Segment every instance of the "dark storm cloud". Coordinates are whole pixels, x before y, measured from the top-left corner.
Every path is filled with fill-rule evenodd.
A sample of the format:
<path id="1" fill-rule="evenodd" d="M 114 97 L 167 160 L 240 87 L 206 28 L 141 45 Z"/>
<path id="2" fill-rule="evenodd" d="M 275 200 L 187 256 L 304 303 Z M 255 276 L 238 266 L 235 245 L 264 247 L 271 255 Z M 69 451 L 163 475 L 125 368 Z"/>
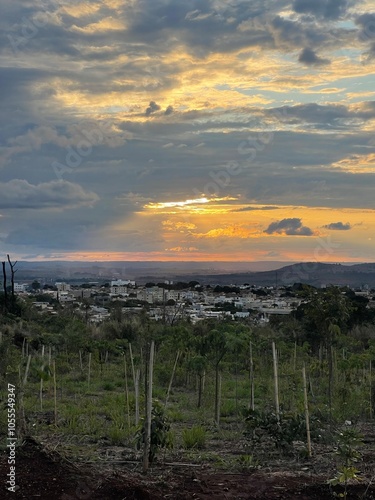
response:
<path id="1" fill-rule="evenodd" d="M 238 212 L 255 211 L 272 210 L 276 210 L 280 208 L 276 206 L 266 206 L 256 207 L 248 206 L 250 207 L 245 207 L 233 210 L 233 212 Z"/>
<path id="2" fill-rule="evenodd" d="M 165 111 L 165 115 L 169 115 L 173 113 L 174 111 L 173 106 L 169 105 L 166 109 Z"/>
<path id="3" fill-rule="evenodd" d="M 268 11 L 276 11 L 275 7 L 270 1 L 260 2 L 244 2 L 229 4 L 225 3 L 215 4 L 208 0 L 193 0 L 189 2 L 178 2 L 170 0 L 166 2 L 155 1 L 151 3 L 147 1 L 139 2 L 139 8 L 133 12 L 129 19 L 129 35 L 135 40 L 151 43 L 155 46 L 164 46 L 167 36 L 178 34 L 178 41 L 186 46 L 197 55 L 202 57 L 211 51 L 227 52 L 256 45 L 265 45 L 272 46 L 273 41 L 271 33 L 267 33 L 263 23 L 258 22 L 248 34 L 234 29 L 244 21 L 248 21 L 262 16 Z M 287 2 L 279 2 L 278 8 L 282 8 Z M 227 20 L 232 19 L 232 24 Z"/>
<path id="4" fill-rule="evenodd" d="M 50 71 L 33 68 L 0 67 L 0 81 L 1 91 L 0 100 L 2 108 L 2 113 L 0 119 L 0 129 L 2 124 L 4 129 L 8 130 L 10 125 L 15 124 L 19 128 L 23 128 L 26 122 L 30 121 L 32 115 L 35 115 L 34 108 L 35 102 L 38 98 L 45 99 L 50 98 L 54 91 L 52 87 L 47 93 L 36 95 L 33 90 L 34 83 L 44 83 L 53 75 Z M 5 134 L 2 134 L 3 139 Z"/>
<path id="5" fill-rule="evenodd" d="M 307 45 L 308 46 L 324 42 L 328 37 L 328 32 L 323 33 L 316 24 L 305 26 L 300 22 L 285 18 L 278 15 L 272 20 L 271 26 L 273 34 L 275 38 L 275 44 L 278 46 L 294 46 L 294 48 Z"/>
<path id="6" fill-rule="evenodd" d="M 346 12 L 349 5 L 353 3 L 347 0 L 294 0 L 293 4 L 293 8 L 295 12 L 305 14 L 311 14 L 319 18 L 330 20 L 338 19 L 343 16 Z"/>
<path id="7" fill-rule="evenodd" d="M 302 225 L 301 219 L 297 218 L 286 218 L 277 222 L 271 223 L 268 227 L 264 232 L 268 234 L 282 234 L 286 235 L 307 236 L 313 236 L 313 231 L 309 228 Z"/>
<path id="8" fill-rule="evenodd" d="M 323 226 L 324 228 L 332 230 L 337 230 L 344 231 L 352 229 L 352 227 L 350 223 L 336 222 L 335 223 L 331 223 Z"/>
<path id="9" fill-rule="evenodd" d="M 317 56 L 315 52 L 312 49 L 308 48 L 304 48 L 299 55 L 298 60 L 301 63 L 303 63 L 307 65 L 325 65 L 330 63 L 331 62 L 327 59 L 321 58 Z"/>
<path id="10" fill-rule="evenodd" d="M 375 13 L 367 13 L 358 17 L 355 21 L 356 25 L 360 27 L 360 31 L 358 35 L 358 38 L 360 42 L 368 44 L 368 48 L 366 54 L 369 60 L 373 59 L 375 56 Z"/>
<path id="11" fill-rule="evenodd" d="M 151 101 L 148 108 L 146 109 L 145 114 L 147 116 L 148 116 L 157 111 L 161 109 L 161 106 L 157 104 L 153 101 Z"/>
<path id="12" fill-rule="evenodd" d="M 54 181 L 43 183 L 36 185 L 31 184 L 25 180 L 19 179 L 14 179 L 6 183 L 0 183 L 0 209 L 21 209 L 26 208 L 31 209 L 61 207 L 61 208 L 76 207 L 84 205 L 90 206 L 99 200 L 98 196 L 92 192 L 87 192 L 79 185 L 66 181 Z"/>
<path id="13" fill-rule="evenodd" d="M 317 124 L 324 128 L 331 129 L 337 127 L 337 129 L 348 128 L 352 130 L 354 127 L 359 126 L 364 122 L 373 120 L 375 117 L 375 102 L 369 101 L 351 107 L 341 104 L 331 104 L 323 105 L 315 103 L 301 104 L 293 106 L 286 106 L 276 109 L 263 111 L 265 115 L 285 123 L 296 124 L 296 123 L 313 124 Z"/>
<path id="14" fill-rule="evenodd" d="M 359 33 L 359 37 L 361 41 L 370 41 L 375 39 L 375 13 L 366 13 L 357 17 L 355 21 L 356 25 L 360 26 L 361 30 Z"/>

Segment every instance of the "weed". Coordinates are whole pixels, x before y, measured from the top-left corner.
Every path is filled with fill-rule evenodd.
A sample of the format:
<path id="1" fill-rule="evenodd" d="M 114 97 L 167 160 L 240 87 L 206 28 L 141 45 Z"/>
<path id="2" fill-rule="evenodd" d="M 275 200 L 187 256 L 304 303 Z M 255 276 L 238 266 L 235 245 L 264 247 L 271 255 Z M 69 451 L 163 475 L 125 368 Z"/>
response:
<path id="1" fill-rule="evenodd" d="M 241 470 L 244 470 L 257 469 L 260 467 L 259 460 L 255 459 L 253 455 L 245 454 L 247 455 L 241 455 L 237 460 L 237 464 Z"/>

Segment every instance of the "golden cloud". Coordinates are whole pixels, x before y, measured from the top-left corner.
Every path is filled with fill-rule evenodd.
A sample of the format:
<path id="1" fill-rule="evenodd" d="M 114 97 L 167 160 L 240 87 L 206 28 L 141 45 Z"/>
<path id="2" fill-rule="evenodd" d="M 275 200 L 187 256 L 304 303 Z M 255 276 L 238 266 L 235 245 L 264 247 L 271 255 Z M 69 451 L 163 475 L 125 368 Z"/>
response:
<path id="1" fill-rule="evenodd" d="M 361 173 L 371 174 L 375 173 L 375 153 L 365 155 L 361 155 L 355 154 L 341 160 L 332 164 L 331 166 L 340 170 L 354 174 L 363 174 Z"/>
<path id="2" fill-rule="evenodd" d="M 258 229 L 254 228 L 250 228 L 238 225 L 229 225 L 222 228 L 217 228 L 209 230 L 205 233 L 201 233 L 193 234 L 194 237 L 199 238 L 207 238 L 209 239 L 222 238 L 220 237 L 245 239 L 250 238 L 258 237 L 262 234 Z"/>

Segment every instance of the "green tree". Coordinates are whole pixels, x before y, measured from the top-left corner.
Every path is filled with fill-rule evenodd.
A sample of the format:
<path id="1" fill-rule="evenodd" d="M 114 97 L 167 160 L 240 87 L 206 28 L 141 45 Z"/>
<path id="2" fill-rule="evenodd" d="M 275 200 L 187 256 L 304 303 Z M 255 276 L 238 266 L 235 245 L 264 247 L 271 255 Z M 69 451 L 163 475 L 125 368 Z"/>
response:
<path id="1" fill-rule="evenodd" d="M 306 302 L 297 313 L 302 313 L 302 319 L 307 330 L 308 338 L 315 347 L 318 345 L 327 349 L 328 372 L 328 393 L 330 413 L 332 418 L 333 373 L 333 347 L 338 336 L 342 333 L 348 331 L 348 322 L 352 308 L 347 297 L 342 292 L 338 287 L 333 286 L 318 292 L 310 291 Z"/>
<path id="2" fill-rule="evenodd" d="M 35 291 L 40 290 L 41 286 L 40 282 L 36 280 L 35 280 L 31 283 L 31 287 L 33 291 Z"/>

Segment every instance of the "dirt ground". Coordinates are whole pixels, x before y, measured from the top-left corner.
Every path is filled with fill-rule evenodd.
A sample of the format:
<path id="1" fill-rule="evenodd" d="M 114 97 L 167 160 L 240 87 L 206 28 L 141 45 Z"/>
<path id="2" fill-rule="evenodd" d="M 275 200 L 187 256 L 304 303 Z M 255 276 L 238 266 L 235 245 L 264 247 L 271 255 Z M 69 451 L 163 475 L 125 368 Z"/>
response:
<path id="1" fill-rule="evenodd" d="M 0 498 L 4 499 L 81 500 L 121 500 L 130 499 L 153 500 L 165 499 L 178 500 L 206 499 L 241 500 L 263 499 L 272 500 L 280 499 L 321 500 L 334 498 L 333 492 L 326 483 L 327 475 L 319 472 L 319 467 L 325 468 L 330 457 L 318 457 L 298 470 L 288 470 L 288 461 L 279 468 L 256 469 L 238 473 L 222 471 L 206 465 L 189 464 L 157 465 L 146 475 L 133 471 L 125 462 L 111 465 L 108 461 L 100 466 L 74 463 L 42 445 L 31 438 L 27 438 L 17 449 L 16 462 L 16 483 L 18 488 L 15 494 L 6 490 L 6 481 L 9 470 L 7 453 L 3 452 L 0 457 L 0 471 L 2 479 Z M 375 449 L 364 453 L 361 470 L 365 471 L 362 481 L 356 484 L 349 484 L 347 499 L 375 499 L 375 484 L 371 484 L 371 477 L 375 472 Z M 336 487 L 335 491 L 339 493 L 343 491 L 342 487 Z"/>

